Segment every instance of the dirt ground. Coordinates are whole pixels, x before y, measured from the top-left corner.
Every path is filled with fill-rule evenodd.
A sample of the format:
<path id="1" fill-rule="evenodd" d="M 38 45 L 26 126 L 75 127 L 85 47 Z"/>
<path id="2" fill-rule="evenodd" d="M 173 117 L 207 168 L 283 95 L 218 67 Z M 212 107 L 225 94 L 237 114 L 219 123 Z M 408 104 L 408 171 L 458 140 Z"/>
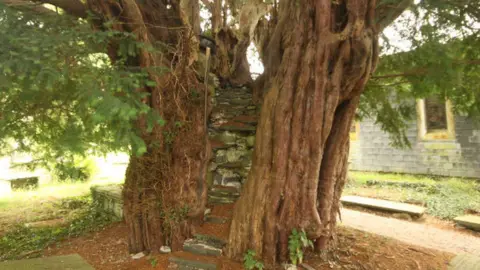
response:
<path id="1" fill-rule="evenodd" d="M 306 252 L 305 263 L 318 270 L 331 269 L 428 269 L 434 270 L 445 269 L 453 256 L 452 254 L 414 246 L 388 238 L 367 233 L 344 227 L 339 227 L 335 248 L 322 255 Z M 63 241 L 45 250 L 43 255 L 48 256 L 78 253 L 97 270 L 150 269 L 167 269 L 169 255 L 161 255 L 147 256 L 137 260 L 131 259 L 127 246 L 127 229 L 124 223 L 116 223 L 101 231 L 80 237 Z M 225 240 L 228 235 L 229 224 L 206 224 L 196 229 L 198 233 L 214 235 Z M 210 261 L 216 261 L 222 270 L 228 270 L 243 269 L 242 264 L 238 262 L 233 262 L 223 257 L 219 258 L 205 258 Z M 212 214 L 227 217 L 231 216 L 231 205 L 213 207 Z M 183 252 L 175 252 L 174 255 L 185 257 L 199 257 Z M 279 265 L 276 269 L 282 269 Z"/>

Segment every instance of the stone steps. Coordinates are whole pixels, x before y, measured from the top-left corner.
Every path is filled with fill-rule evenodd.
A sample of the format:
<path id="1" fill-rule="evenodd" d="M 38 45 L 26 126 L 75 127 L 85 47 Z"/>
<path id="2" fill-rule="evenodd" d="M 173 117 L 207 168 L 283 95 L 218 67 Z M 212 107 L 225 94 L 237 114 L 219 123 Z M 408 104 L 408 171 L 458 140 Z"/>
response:
<path id="1" fill-rule="evenodd" d="M 207 177 L 209 185 L 219 185 L 240 188 L 246 179 L 251 165 L 251 159 L 255 138 L 255 134 L 258 117 L 257 107 L 252 101 L 253 93 L 249 88 L 243 87 L 239 87 L 233 88 L 229 88 L 219 89 L 215 92 L 214 103 L 209 122 L 209 134 L 213 152 L 212 161 L 209 168 Z M 234 201 L 230 199 L 217 198 L 224 196 L 214 195 L 209 198 L 209 203 L 216 204 L 232 203 Z"/>
<path id="2" fill-rule="evenodd" d="M 389 201 L 369 198 L 357 196 L 341 196 L 341 202 L 346 205 L 358 206 L 375 210 L 379 210 L 384 211 L 395 213 L 402 213 L 407 214 L 413 217 L 419 217 L 423 215 L 426 208 L 410 204 Z"/>
<path id="3" fill-rule="evenodd" d="M 193 255 L 187 252 L 176 252 L 169 257 L 169 265 L 167 269 L 170 270 L 214 270 L 218 269 L 217 263 L 213 260 L 207 256 Z"/>
<path id="4" fill-rule="evenodd" d="M 204 221 L 208 223 L 219 224 L 225 224 L 228 220 L 227 218 L 211 215 L 206 215 L 204 219 Z"/>
<path id="5" fill-rule="evenodd" d="M 186 270 L 213 270 L 218 269 L 217 264 L 215 261 L 215 257 L 221 256 L 223 252 L 222 250 L 226 243 L 224 240 L 209 235 L 197 234 L 191 239 L 187 239 L 184 243 L 182 252 L 174 252 L 169 258 L 169 269 Z"/>
<path id="6" fill-rule="evenodd" d="M 222 255 L 222 250 L 223 246 L 215 246 L 208 242 L 208 241 L 192 238 L 194 239 L 188 239 L 184 242 L 183 247 L 184 252 L 188 252 L 199 255 L 209 256 L 213 256 L 217 257 Z"/>
<path id="7" fill-rule="evenodd" d="M 470 215 L 464 215 L 466 216 L 462 216 L 454 218 L 455 223 L 466 228 L 477 231 L 480 231 L 480 216 Z"/>

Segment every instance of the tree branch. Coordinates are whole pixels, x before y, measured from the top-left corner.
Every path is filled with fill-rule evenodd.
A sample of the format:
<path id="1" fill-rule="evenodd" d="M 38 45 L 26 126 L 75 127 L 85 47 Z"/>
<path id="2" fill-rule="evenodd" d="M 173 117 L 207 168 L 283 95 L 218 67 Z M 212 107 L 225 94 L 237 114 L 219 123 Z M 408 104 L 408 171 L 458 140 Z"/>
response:
<path id="1" fill-rule="evenodd" d="M 385 79 L 398 77 L 419 76 L 425 75 L 429 73 L 429 69 L 424 67 L 425 68 L 419 68 L 408 71 L 401 73 L 397 73 L 383 75 L 373 76 L 372 75 L 371 79 Z M 480 59 L 475 59 L 471 60 L 458 60 L 453 62 L 453 64 L 468 65 L 479 65 L 480 63 Z"/>
<path id="2" fill-rule="evenodd" d="M 385 4 L 379 3 L 376 9 L 376 27 L 378 32 L 381 32 L 385 28 L 395 21 L 409 6 L 413 4 L 413 0 L 398 0 L 398 4 L 389 4 L 391 3 Z"/>

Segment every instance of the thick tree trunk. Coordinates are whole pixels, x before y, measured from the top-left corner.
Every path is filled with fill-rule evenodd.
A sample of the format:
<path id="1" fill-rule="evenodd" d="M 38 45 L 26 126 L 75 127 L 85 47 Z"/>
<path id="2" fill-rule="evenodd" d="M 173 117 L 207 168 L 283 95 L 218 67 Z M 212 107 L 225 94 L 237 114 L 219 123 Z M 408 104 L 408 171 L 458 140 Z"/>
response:
<path id="1" fill-rule="evenodd" d="M 149 74 L 149 79 L 157 84 L 137 90 L 149 94 L 143 101 L 161 116 L 167 123 L 162 126 L 156 124 L 150 132 L 145 118 L 141 116 L 136 122 L 138 133 L 147 145 L 147 152 L 141 156 L 132 155 L 127 170 L 124 188 L 124 217 L 129 229 L 129 252 L 151 251 L 156 253 L 161 245 L 170 245 L 175 250 L 181 248 L 184 240 L 192 235 L 192 223 L 202 221 L 206 199 L 205 175 L 209 156 L 209 146 L 207 138 L 206 119 L 207 115 L 205 87 L 200 85 L 191 66 L 196 57 L 198 46 L 196 35 L 198 20 L 198 4 L 185 1 L 123 0 L 108 1 L 99 0 L 87 0 L 87 7 L 98 16 L 94 26 L 100 30 L 108 20 L 114 30 L 134 33 L 138 42 L 154 47 L 161 43 L 163 50 L 153 51 L 141 48 L 136 55 L 130 55 L 126 62 L 129 67 L 144 68 Z M 113 40 L 109 54 L 112 61 L 117 61 L 117 46 Z M 171 71 L 161 74 L 154 71 L 163 66 Z M 165 47 L 175 49 L 165 52 Z"/>
<path id="2" fill-rule="evenodd" d="M 288 260 L 288 238 L 294 228 L 305 229 L 310 239 L 315 240 L 317 248 L 322 249 L 326 247 L 334 229 L 339 208 L 339 199 L 345 182 L 349 143 L 349 130 L 364 86 L 374 68 L 378 53 L 378 45 L 373 19 L 375 0 L 333 2 L 329 0 L 312 1 L 304 0 L 288 0 L 280 3 L 279 20 L 268 46 L 268 72 L 265 79 L 270 86 L 263 102 L 260 120 L 258 127 L 252 168 L 241 196 L 236 206 L 231 227 L 227 255 L 239 259 L 247 249 L 253 249 L 269 266 Z"/>

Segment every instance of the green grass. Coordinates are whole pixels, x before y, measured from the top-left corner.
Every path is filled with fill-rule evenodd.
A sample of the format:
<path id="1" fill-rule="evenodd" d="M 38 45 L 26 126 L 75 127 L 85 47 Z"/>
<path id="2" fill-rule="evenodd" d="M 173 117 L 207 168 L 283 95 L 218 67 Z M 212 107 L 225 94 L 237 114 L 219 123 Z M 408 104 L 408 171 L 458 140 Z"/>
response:
<path id="1" fill-rule="evenodd" d="M 0 235 L 10 230 L 16 226 L 26 223 L 31 222 L 61 218 L 70 219 L 75 215 L 75 211 L 66 211 L 59 206 L 63 199 L 88 195 L 90 194 L 90 187 L 93 185 L 103 185 L 121 183 L 122 179 L 102 179 L 100 180 L 82 183 L 72 182 L 74 183 L 53 183 L 45 185 L 33 190 L 23 190 L 15 191 L 9 194 L 0 196 Z"/>
<path id="2" fill-rule="evenodd" d="M 349 180 L 344 191 L 344 195 L 356 195 L 405 202 L 422 204 L 426 206 L 428 214 L 443 219 L 452 219 L 457 216 L 462 215 L 468 212 L 480 212 L 480 182 L 469 179 L 432 177 L 421 175 L 394 174 L 362 172 L 349 172 Z M 411 186 L 383 185 L 383 183 L 387 182 L 407 183 Z M 373 185 L 368 185 L 367 181 L 375 180 L 378 182 Z M 425 186 L 418 186 L 414 184 L 425 184 Z"/>
<path id="3" fill-rule="evenodd" d="M 43 228 L 28 227 L 18 224 L 13 227 L 0 238 L 0 261 L 40 256 L 42 250 L 50 245 L 68 237 L 80 235 L 84 233 L 101 229 L 106 225 L 118 219 L 109 214 L 99 211 L 92 201 L 90 196 L 86 196 L 74 197 L 61 199 L 57 206 L 57 210 L 62 210 L 76 213 L 65 226 L 41 227 Z"/>

